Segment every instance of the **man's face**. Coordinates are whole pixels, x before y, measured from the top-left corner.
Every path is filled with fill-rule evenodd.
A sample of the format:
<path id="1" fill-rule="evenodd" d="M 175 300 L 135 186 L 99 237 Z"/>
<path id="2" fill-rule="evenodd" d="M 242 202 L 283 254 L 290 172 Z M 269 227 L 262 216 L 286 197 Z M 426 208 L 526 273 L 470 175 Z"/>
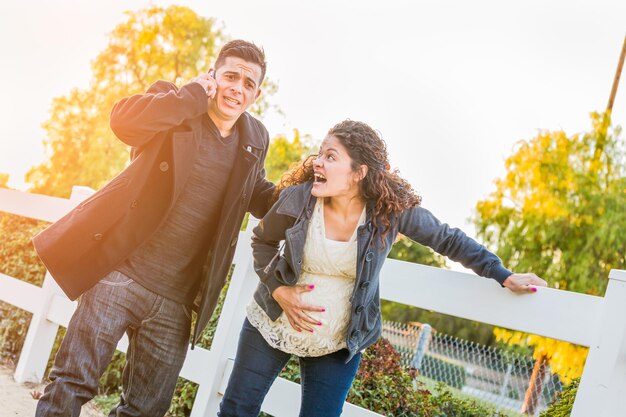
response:
<path id="1" fill-rule="evenodd" d="M 225 122 L 233 122 L 237 120 L 241 114 L 245 111 L 253 104 L 260 93 L 260 82 L 262 71 L 260 66 L 237 57 L 227 57 L 222 65 L 215 70 L 215 77 L 217 84 L 217 92 L 213 100 L 209 100 L 209 113 L 218 119 Z"/>

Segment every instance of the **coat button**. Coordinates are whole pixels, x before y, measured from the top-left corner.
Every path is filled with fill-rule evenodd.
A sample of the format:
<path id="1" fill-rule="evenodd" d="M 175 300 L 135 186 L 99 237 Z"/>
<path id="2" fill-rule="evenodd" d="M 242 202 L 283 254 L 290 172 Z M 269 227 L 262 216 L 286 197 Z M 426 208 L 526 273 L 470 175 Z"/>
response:
<path id="1" fill-rule="evenodd" d="M 300 258 L 298 261 L 298 265 L 301 265 L 302 264 L 302 260 Z"/>
<path id="2" fill-rule="evenodd" d="M 93 235 L 93 239 L 96 241 L 100 241 L 102 239 L 103 235 L 101 233 L 97 233 Z"/>
<path id="3" fill-rule="evenodd" d="M 167 161 L 162 161 L 159 166 L 159 168 L 162 172 L 166 172 L 169 168 L 169 165 Z"/>
<path id="4" fill-rule="evenodd" d="M 360 288 L 362 289 L 366 289 L 369 285 L 370 283 L 369 281 L 365 281 L 360 284 Z"/>
<path id="5" fill-rule="evenodd" d="M 373 259 L 374 255 L 371 251 L 367 253 L 365 259 L 368 263 L 369 262 Z"/>
<path id="6" fill-rule="evenodd" d="M 356 307 L 355 311 L 358 315 L 360 313 L 364 310 L 364 306 L 362 305 L 360 305 Z"/>
<path id="7" fill-rule="evenodd" d="M 238 237 L 236 237 L 231 241 L 231 245 L 229 246 L 234 247 L 237 243 Z"/>
<path id="8" fill-rule="evenodd" d="M 133 200 L 131 203 L 130 208 L 132 209 L 136 208 L 137 204 L 138 204 L 137 201 L 138 200 Z"/>

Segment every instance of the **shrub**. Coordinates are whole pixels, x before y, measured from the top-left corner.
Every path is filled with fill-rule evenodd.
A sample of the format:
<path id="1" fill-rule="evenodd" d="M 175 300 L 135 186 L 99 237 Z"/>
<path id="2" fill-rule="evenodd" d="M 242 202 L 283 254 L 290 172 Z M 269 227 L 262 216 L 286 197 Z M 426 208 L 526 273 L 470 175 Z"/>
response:
<path id="1" fill-rule="evenodd" d="M 576 378 L 562 391 L 558 393 L 554 402 L 545 411 L 540 414 L 540 417 L 569 417 L 571 413 L 579 384 L 581 378 Z"/>
<path id="2" fill-rule="evenodd" d="M 400 355 L 387 340 L 382 338 L 363 353 L 361 363 L 354 382 L 349 392 L 347 400 L 353 404 L 387 416 L 400 417 L 445 417 L 449 416 L 462 417 L 503 417 L 506 415 L 468 399 L 459 398 L 442 383 L 432 390 L 427 390 L 422 383 L 415 380 L 416 372 L 412 370 L 407 370 L 402 367 Z M 299 368 L 297 359 L 292 357 L 279 376 L 294 382 L 299 382 Z"/>

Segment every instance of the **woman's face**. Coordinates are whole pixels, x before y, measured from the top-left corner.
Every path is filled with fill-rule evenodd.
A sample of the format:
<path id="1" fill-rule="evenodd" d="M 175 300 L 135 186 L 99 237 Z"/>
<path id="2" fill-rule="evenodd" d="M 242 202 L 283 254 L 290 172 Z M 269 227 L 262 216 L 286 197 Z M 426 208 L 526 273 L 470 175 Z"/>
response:
<path id="1" fill-rule="evenodd" d="M 312 191 L 312 195 L 316 197 L 338 197 L 342 196 L 353 197 L 357 196 L 360 192 L 358 184 L 367 171 L 367 167 L 363 165 L 360 172 L 355 172 L 352 167 L 352 161 L 346 149 L 342 144 L 339 139 L 334 136 L 328 136 L 323 141 L 317 158 L 313 162 L 315 176 Z"/>

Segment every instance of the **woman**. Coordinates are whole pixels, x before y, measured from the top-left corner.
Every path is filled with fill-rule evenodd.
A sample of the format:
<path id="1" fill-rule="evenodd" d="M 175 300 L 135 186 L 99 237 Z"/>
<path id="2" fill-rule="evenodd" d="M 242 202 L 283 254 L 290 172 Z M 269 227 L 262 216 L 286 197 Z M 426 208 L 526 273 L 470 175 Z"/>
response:
<path id="1" fill-rule="evenodd" d="M 347 120 L 331 128 L 316 157 L 311 157 L 285 177 L 279 187 L 281 191 L 277 202 L 254 230 L 253 243 L 254 264 L 261 281 L 247 310 L 247 318 L 242 329 L 233 371 L 220 408 L 219 416 L 257 416 L 267 391 L 292 354 L 300 358 L 302 394 L 301 417 L 339 416 L 358 367 L 361 351 L 379 339 L 382 330 L 379 306 L 379 272 L 399 232 L 472 269 L 479 275 L 494 279 L 514 292 L 535 292 L 537 286 L 545 286 L 546 282 L 533 274 L 515 274 L 503 267 L 499 258 L 459 230 L 440 223 L 431 213 L 420 207 L 420 200 L 409 184 L 394 172 L 390 172 L 385 142 L 367 124 Z"/>

